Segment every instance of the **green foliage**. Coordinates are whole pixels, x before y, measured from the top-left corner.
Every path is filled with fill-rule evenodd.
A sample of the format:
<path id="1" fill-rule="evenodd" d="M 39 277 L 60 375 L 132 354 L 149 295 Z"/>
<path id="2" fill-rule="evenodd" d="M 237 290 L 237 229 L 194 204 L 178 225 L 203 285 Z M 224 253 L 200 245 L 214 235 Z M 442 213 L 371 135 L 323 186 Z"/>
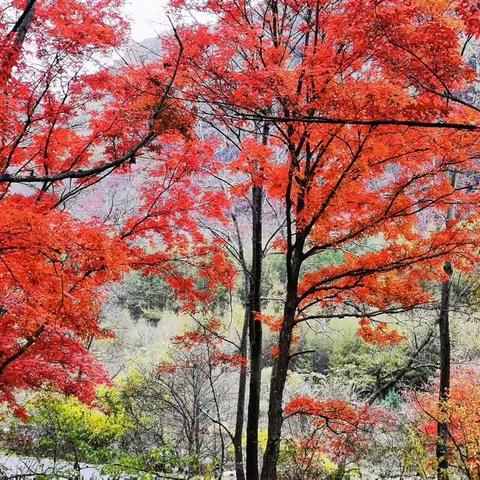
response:
<path id="1" fill-rule="evenodd" d="M 118 451 L 114 453 L 115 460 L 103 466 L 102 473 L 114 478 L 117 478 L 124 474 L 135 475 L 135 478 L 147 480 L 155 478 L 157 473 L 170 473 L 176 470 L 183 471 L 195 472 L 199 470 L 199 459 L 195 456 L 191 456 L 180 458 L 176 455 L 173 448 L 169 446 L 159 448 L 153 448 L 142 454 L 134 455 L 124 451 Z"/>
<path id="2" fill-rule="evenodd" d="M 302 339 L 301 350 L 315 352 L 296 359 L 295 370 L 306 373 L 313 372 L 327 375 L 329 379 L 335 382 L 342 381 L 346 389 L 354 390 L 361 397 L 366 397 L 394 377 L 396 373 L 405 367 L 410 356 L 415 347 L 412 340 L 407 339 L 400 344 L 388 346 L 378 346 L 365 343 L 356 333 L 358 323 L 357 319 L 347 320 L 343 319 L 337 322 L 331 321 L 331 330 L 323 333 L 307 330 Z M 401 379 L 401 385 L 411 388 L 419 387 L 430 378 L 432 371 L 428 366 L 435 363 L 437 345 L 433 342 L 429 343 L 415 360 L 415 364 L 424 364 L 426 367 L 409 369 Z M 388 407 L 393 409 L 400 407 L 401 397 L 393 391 L 387 393 L 385 400 Z M 417 338 L 424 338 L 425 333 L 417 332 Z"/>
<path id="3" fill-rule="evenodd" d="M 126 276 L 124 284 L 123 291 L 118 300 L 121 306 L 125 307 L 136 322 L 142 319 L 153 325 L 157 325 L 162 319 L 163 312 L 168 311 L 178 314 L 180 307 L 179 303 L 175 300 L 176 296 L 173 290 L 161 277 L 155 276 L 146 276 L 137 272 L 133 272 Z M 220 313 L 223 312 L 230 302 L 230 293 L 228 289 L 224 287 L 219 287 L 217 291 L 214 299 L 210 306 L 212 310 Z M 209 288 L 206 280 L 197 276 L 197 288 L 200 290 Z"/>
<path id="4" fill-rule="evenodd" d="M 114 404 L 114 397 L 111 391 L 105 390 L 100 395 L 99 405 L 97 408 L 87 406 L 74 397 L 67 397 L 51 394 L 38 394 L 30 402 L 28 408 L 30 415 L 28 422 L 38 440 L 36 447 L 42 456 L 97 463 L 102 462 L 109 458 L 111 446 L 131 428 L 131 423 L 124 411 Z"/>
<path id="5" fill-rule="evenodd" d="M 386 406 L 388 408 L 394 410 L 399 408 L 403 402 L 403 399 L 401 395 L 397 392 L 393 390 L 390 390 L 385 396 L 383 400 L 383 402 Z"/>
<path id="6" fill-rule="evenodd" d="M 401 462 L 407 472 L 412 472 L 419 478 L 427 478 L 428 474 L 425 470 L 425 464 L 427 466 L 429 457 L 431 453 L 426 445 L 424 436 L 420 435 L 417 429 L 411 425 L 406 427 L 404 433 L 406 442 L 401 447 L 403 448 L 398 448 Z"/>
<path id="7" fill-rule="evenodd" d="M 344 263 L 344 252 L 337 250 L 331 249 L 329 250 L 322 251 L 317 254 L 312 256 L 305 261 L 303 267 L 303 271 L 304 273 L 317 271 L 325 267 L 336 265 L 340 265 Z"/>
<path id="8" fill-rule="evenodd" d="M 302 342 L 298 350 L 313 352 L 308 354 L 299 356 L 292 361 L 292 365 L 295 370 L 305 372 L 309 372 L 325 374 L 328 370 L 330 365 L 331 345 L 332 340 L 329 335 L 320 334 L 310 329 L 307 329 L 302 338 Z"/>
<path id="9" fill-rule="evenodd" d="M 263 263 L 264 275 L 267 274 L 266 277 L 270 276 L 270 281 L 274 280 L 273 284 L 276 280 L 276 282 L 283 285 L 286 283 L 287 277 L 285 258 L 284 254 L 275 254 L 266 257 Z"/>
<path id="10" fill-rule="evenodd" d="M 331 346 L 330 365 L 330 372 L 333 376 L 344 378 L 346 382 L 353 382 L 359 393 L 368 393 L 372 391 L 378 383 L 405 365 L 405 357 L 409 346 L 405 343 L 385 348 L 381 346 L 371 345 L 368 344 L 352 332 L 341 335 Z"/>
<path id="11" fill-rule="evenodd" d="M 135 272 L 126 277 L 123 293 L 119 300 L 121 305 L 127 308 L 133 319 L 137 321 L 142 318 L 154 324 L 158 323 L 161 318 L 161 312 L 167 310 L 178 311 L 178 306 L 171 300 L 174 296 L 172 290 L 167 283 L 159 277 L 153 276 L 145 276 L 139 273 Z"/>
<path id="12" fill-rule="evenodd" d="M 148 425 L 148 417 L 137 417 L 141 412 L 133 411 L 130 396 L 136 394 L 145 382 L 145 378 L 136 371 L 116 388 L 105 388 L 99 391 L 96 407 L 83 404 L 73 397 L 66 397 L 55 394 L 36 394 L 28 404 L 29 420 L 24 426 L 17 420 L 11 425 L 9 446 L 21 454 L 42 457 L 48 457 L 69 462 L 80 462 L 101 465 L 102 472 L 112 478 L 120 478 L 125 474 L 133 475 L 137 478 L 146 480 L 156 478 L 156 474 L 183 471 L 195 473 L 204 468 L 198 457 L 193 455 L 180 457 L 172 446 L 153 447 L 149 445 L 143 445 L 143 452 L 130 450 L 129 441 L 138 426 L 138 422 Z M 16 435 L 17 443 L 12 440 Z M 23 440 L 18 441 L 23 434 Z M 23 442 L 28 437 L 28 443 Z"/>

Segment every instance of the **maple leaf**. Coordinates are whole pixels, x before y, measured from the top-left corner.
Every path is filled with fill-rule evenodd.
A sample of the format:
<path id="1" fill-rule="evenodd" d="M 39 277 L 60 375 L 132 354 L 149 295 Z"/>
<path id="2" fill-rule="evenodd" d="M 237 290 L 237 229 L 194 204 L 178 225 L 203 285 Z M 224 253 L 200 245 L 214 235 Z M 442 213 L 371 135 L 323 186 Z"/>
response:
<path id="1" fill-rule="evenodd" d="M 392 329 L 384 322 L 376 322 L 376 326 L 373 327 L 372 321 L 366 318 L 360 319 L 360 327 L 357 333 L 366 343 L 382 346 L 384 347 L 399 344 L 406 338 L 399 334 L 396 330 Z"/>

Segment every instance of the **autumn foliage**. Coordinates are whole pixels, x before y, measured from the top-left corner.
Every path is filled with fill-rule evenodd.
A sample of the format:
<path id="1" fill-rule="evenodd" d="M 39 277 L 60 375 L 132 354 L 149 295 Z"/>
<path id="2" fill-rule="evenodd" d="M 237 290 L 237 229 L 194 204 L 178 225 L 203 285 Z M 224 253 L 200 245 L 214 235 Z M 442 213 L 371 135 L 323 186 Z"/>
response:
<path id="1" fill-rule="evenodd" d="M 466 57 L 469 42 L 480 35 L 479 6 L 475 0 L 316 0 L 237 1 L 233 0 L 171 0 L 173 33 L 161 36 L 162 53 L 147 62 L 125 62 L 128 27 L 121 15 L 122 0 L 0 0 L 0 399 L 22 412 L 16 401 L 20 390 L 53 388 L 91 402 L 96 384 L 109 380 L 85 347 L 92 339 L 109 337 L 99 323 L 108 287 L 130 269 L 162 278 L 173 291 L 180 310 L 207 315 L 218 287 L 235 288 L 234 248 L 217 232 L 236 228 L 239 246 L 243 248 L 236 212 L 242 208 L 259 215 L 267 203 L 274 217 L 266 244 L 262 243 L 262 219 L 257 219 L 252 236 L 255 249 L 250 279 L 244 254 L 239 264 L 256 296 L 246 317 L 261 338 L 263 325 L 276 334 L 268 407 L 268 437 L 261 480 L 275 480 L 284 419 L 306 418 L 309 430 L 299 445 L 344 462 L 361 454 L 371 441 L 370 433 L 388 419 L 381 411 L 336 400 L 299 397 L 284 405 L 285 385 L 300 336 L 301 324 L 350 316 L 361 320 L 357 334 L 366 342 L 383 346 L 399 344 L 404 337 L 377 317 L 435 305 L 436 293 L 431 285 L 446 283 L 446 261 L 457 272 L 473 272 L 478 259 L 478 162 L 480 110 L 467 99 L 478 76 Z M 466 418 L 478 409 L 475 371 L 458 370 L 465 383 L 452 385 L 448 405 L 439 406 L 432 394 L 419 396 L 416 403 L 433 418 L 447 411 L 452 445 L 452 459 L 473 475 L 478 469 L 477 430 Z M 185 361 L 160 363 L 157 374 L 171 378 L 196 364 L 217 369 L 244 369 L 246 346 L 240 354 L 224 348 L 229 342 L 220 322 L 210 322 L 171 340 Z M 120 191 L 134 178 L 133 206 L 120 218 L 79 214 L 74 203 L 108 176 Z M 280 314 L 261 315 L 261 262 L 272 251 L 281 257 L 286 274 Z M 262 343 L 250 340 L 257 353 L 250 372 L 259 382 L 250 390 L 259 398 Z M 190 23 L 184 11 L 206 13 L 213 23 Z M 97 191 L 96 204 L 106 200 Z"/>
<path id="2" fill-rule="evenodd" d="M 360 327 L 357 333 L 365 342 L 370 344 L 386 346 L 398 344 L 406 338 L 390 327 L 384 322 L 379 322 L 375 325 L 373 325 L 371 320 L 367 319 L 360 319 Z"/>
<path id="3" fill-rule="evenodd" d="M 117 0 L 24 2 L 19 0 L 2 4 L 0 12 L 0 181 L 2 218 L 0 228 L 1 321 L 2 340 L 0 346 L 0 401 L 15 402 L 17 392 L 23 389 L 52 388 L 76 395 L 84 401 L 92 401 L 96 384 L 109 381 L 106 373 L 86 350 L 93 339 L 112 336 L 100 327 L 100 318 L 110 283 L 119 281 L 123 273 L 132 268 L 163 277 L 177 293 L 180 307 L 194 309 L 212 298 L 218 285 L 232 286 L 234 275 L 220 242 L 210 242 L 199 227 L 199 220 L 220 217 L 227 204 L 223 194 L 205 186 L 205 178 L 217 169 L 212 142 L 200 142 L 193 129 L 194 116 L 170 97 L 175 81 L 175 61 L 168 65 L 120 65 L 105 60 L 127 40 L 127 25 L 119 12 L 124 2 Z M 80 220 L 77 207 L 70 214 L 65 204 L 113 173 L 117 177 L 110 185 L 124 186 L 123 177 L 138 177 L 137 208 L 113 225 L 89 212 Z M 107 200 L 97 193 L 96 204 Z M 177 57 L 182 50 L 177 44 Z"/>
<path id="4" fill-rule="evenodd" d="M 215 2 L 186 0 L 171 2 L 181 16 L 182 9 L 198 10 L 216 16 L 215 24 L 187 26 L 181 31 L 186 53 L 178 72 L 186 86 L 183 98 L 194 106 L 208 104 L 201 118 L 216 125 L 240 150 L 234 166 L 248 174 L 251 184 L 261 184 L 269 200 L 281 210 L 279 251 L 285 254 L 287 277 L 285 304 L 270 389 L 269 436 L 262 478 L 274 478 L 279 446 L 281 404 L 297 323 L 350 314 L 368 318 L 370 313 L 407 310 L 436 301 L 425 286 L 443 278 L 443 263 L 455 259 L 455 270 L 471 270 L 476 258 L 476 235 L 464 226 L 474 224 L 478 197 L 468 175 L 478 170 L 476 163 L 478 111 L 461 98 L 478 77 L 463 55 L 462 34 L 479 34 L 470 14 L 475 5 L 463 2 L 392 1 L 298 2 Z M 399 342 L 400 336 L 379 325 L 376 329 L 364 321 L 360 331 L 369 341 Z M 339 252 L 342 261 L 314 267 L 316 260 L 327 251 Z M 443 220 L 452 204 L 456 207 L 456 218 L 445 229 Z M 450 175 L 454 171 L 463 178 L 453 187 Z"/>
<path id="5" fill-rule="evenodd" d="M 299 415 L 311 420 L 310 425 L 305 431 L 304 437 L 295 439 L 301 444 L 305 451 L 305 460 L 314 452 L 323 454 L 337 462 L 343 463 L 360 459 L 370 442 L 374 441 L 373 435 L 374 429 L 384 424 L 391 423 L 391 418 L 383 411 L 365 406 L 356 406 L 341 400 L 318 399 L 310 397 L 295 397 L 285 407 L 284 412 L 287 418 Z"/>
<path id="6" fill-rule="evenodd" d="M 117 281 L 128 266 L 128 256 L 125 246 L 117 239 L 110 237 L 107 229 L 100 225 L 86 225 L 74 219 L 68 214 L 55 211 L 46 199 L 42 202 L 15 194 L 3 200 L 0 224 L 0 243 L 1 247 L 0 274 L 1 278 L 0 295 L 2 306 L 0 372 L 0 397 L 2 401 L 15 402 L 14 390 L 21 389 L 53 387 L 74 394 L 87 401 L 93 400 L 96 383 L 107 381 L 106 372 L 88 354 L 85 345 L 88 339 L 108 336 L 97 323 L 102 303 L 102 287 L 111 281 Z"/>
<path id="7" fill-rule="evenodd" d="M 435 391 L 437 387 L 436 383 L 431 384 L 429 393 L 409 393 L 409 405 L 415 416 L 415 422 L 428 454 L 426 458 L 426 469 L 435 468 L 435 462 L 432 455 L 437 433 L 437 421 L 446 421 L 448 426 L 449 449 L 450 455 L 449 462 L 452 467 L 466 474 L 468 478 L 478 479 L 480 474 L 480 428 L 478 418 L 480 407 L 480 374 L 477 364 L 456 367 L 453 371 L 452 382 L 447 402 L 439 404 Z"/>
<path id="8" fill-rule="evenodd" d="M 195 365 L 213 369 L 219 368 L 234 371 L 245 365 L 246 358 L 241 355 L 230 347 L 225 341 L 225 326 L 217 320 L 211 320 L 194 330 L 189 330 L 182 334 L 172 338 L 172 346 L 180 352 L 184 352 L 184 361 L 175 363 L 167 362 L 160 362 L 157 368 L 158 372 L 164 374 L 170 373 L 174 374 Z"/>
<path id="9" fill-rule="evenodd" d="M 343 1 L 341 8 L 325 1 L 314 7 L 307 3 L 282 2 L 283 21 L 267 9 L 258 11 L 247 2 L 244 9 L 229 1 L 214 4 L 207 2 L 174 2 L 176 8 L 186 6 L 219 15 L 218 22 L 212 27 L 201 26 L 182 30 L 186 52 L 179 74 L 186 86 L 183 97 L 194 105 L 201 101 L 210 105 L 213 114 L 206 119 L 248 130 L 263 122 L 273 134 L 265 147 L 254 133 L 244 133 L 237 159 L 229 166 L 248 175 L 249 181 L 263 186 L 271 199 L 286 209 L 285 225 L 291 225 L 286 240 L 275 242 L 281 252 L 297 252 L 302 264 L 331 249 L 343 252 L 343 263 L 306 272 L 299 281 L 297 299 L 300 313 L 333 307 L 364 304 L 375 310 L 401 306 L 407 308 L 432 301 L 423 286 L 437 277 L 446 258 L 460 252 L 458 268 L 471 268 L 471 247 L 476 241 L 454 221 L 446 232 L 435 229 L 427 219 L 443 217 L 451 202 L 458 204 L 458 215 L 464 225 L 475 213 L 476 195 L 467 190 L 467 183 L 451 188 L 448 171 L 476 169 L 468 152 L 477 148 L 477 134 L 459 130 L 408 127 L 408 122 L 476 123 L 479 113 L 452 98 L 447 102 L 445 94 L 467 88 L 477 76 L 460 55 L 457 33 L 467 28 L 459 14 L 467 8 L 464 2 L 382 2 Z M 245 185 L 233 192 L 244 194 L 249 188 Z M 387 126 L 374 121 L 388 119 Z M 236 65 L 237 56 L 245 60 Z"/>

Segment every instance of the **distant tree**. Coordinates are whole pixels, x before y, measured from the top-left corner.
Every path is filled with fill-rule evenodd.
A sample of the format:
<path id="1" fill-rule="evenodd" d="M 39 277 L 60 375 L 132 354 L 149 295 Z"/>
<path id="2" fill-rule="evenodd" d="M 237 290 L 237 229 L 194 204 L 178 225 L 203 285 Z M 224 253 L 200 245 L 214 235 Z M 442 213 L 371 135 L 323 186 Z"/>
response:
<path id="1" fill-rule="evenodd" d="M 160 361 L 153 369 L 135 372 L 118 383 L 122 402 L 133 421 L 134 427 L 125 439 L 125 448 L 138 455 L 144 454 L 151 448 L 170 448 L 177 458 L 185 460 L 190 474 L 204 473 L 214 466 L 217 477 L 226 468 L 228 451 L 233 442 L 234 434 L 231 421 L 234 416 L 235 397 L 229 394 L 232 381 L 228 378 L 239 369 L 244 361 L 243 357 L 238 351 L 222 339 L 222 328 L 218 321 L 207 321 L 204 328 L 200 327 L 172 338 L 171 343 L 164 360 Z"/>

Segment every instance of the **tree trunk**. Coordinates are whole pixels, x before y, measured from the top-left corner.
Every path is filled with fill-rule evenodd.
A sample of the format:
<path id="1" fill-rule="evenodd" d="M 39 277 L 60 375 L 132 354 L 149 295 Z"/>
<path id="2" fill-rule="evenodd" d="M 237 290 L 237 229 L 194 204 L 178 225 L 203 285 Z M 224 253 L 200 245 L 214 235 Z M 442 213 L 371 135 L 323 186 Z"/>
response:
<path id="1" fill-rule="evenodd" d="M 36 0 L 29 0 L 26 4 L 25 8 L 22 14 L 17 21 L 12 29 L 11 33 L 15 35 L 14 40 L 15 44 L 19 47 L 21 47 L 23 43 L 31 23 L 33 19 L 36 4 Z"/>
<path id="2" fill-rule="evenodd" d="M 238 244 L 238 255 L 244 278 L 244 296 L 245 300 L 244 305 L 245 311 L 239 350 L 243 362 L 240 368 L 238 391 L 236 413 L 235 431 L 232 440 L 234 449 L 236 480 L 245 480 L 244 462 L 243 455 L 243 448 L 242 444 L 244 427 L 247 373 L 247 350 L 249 318 L 250 274 L 251 273 L 247 266 L 245 257 L 242 237 L 236 215 L 232 213 L 232 220 L 235 227 L 236 237 Z"/>
<path id="3" fill-rule="evenodd" d="M 252 191 L 252 261 L 250 274 L 249 309 L 249 321 L 248 328 L 249 332 L 250 360 L 249 400 L 247 417 L 246 442 L 246 480 L 259 480 L 258 437 L 260 410 L 261 378 L 262 368 L 262 324 L 256 315 L 261 313 L 261 292 L 263 255 L 262 232 L 262 223 L 263 187 L 254 180 Z M 262 144 L 267 146 L 268 140 L 269 125 L 265 123 L 262 130 Z"/>
<path id="4" fill-rule="evenodd" d="M 260 409 L 260 398 L 262 363 L 262 323 L 255 315 L 261 312 L 261 286 L 262 264 L 262 213 L 263 191 L 262 187 L 255 185 L 252 190 L 252 264 L 250 280 L 249 313 L 250 372 L 249 391 L 249 398 L 247 419 L 246 468 L 247 480 L 258 480 L 259 476 L 258 449 L 258 436 Z"/>
<path id="5" fill-rule="evenodd" d="M 290 167 L 289 178 L 286 190 L 286 215 L 287 247 L 286 258 L 287 278 L 286 295 L 282 327 L 279 335 L 278 354 L 274 362 L 270 384 L 269 400 L 267 445 L 263 459 L 263 466 L 260 480 L 276 480 L 283 422 L 283 396 L 289 367 L 292 338 L 298 304 L 298 286 L 303 259 L 303 249 L 306 237 L 304 232 L 298 232 L 294 233 L 293 228 L 292 208 L 294 204 L 292 200 L 292 189 L 296 158 L 290 158 Z M 296 211 L 299 215 L 304 207 L 303 192 L 297 196 Z"/>
<path id="6" fill-rule="evenodd" d="M 302 246 L 298 245 L 298 251 L 291 255 L 287 254 L 287 269 L 288 273 L 286 299 L 283 324 L 280 333 L 278 346 L 279 350 L 273 366 L 270 386 L 268 420 L 268 434 L 266 450 L 264 456 L 261 480 L 276 480 L 277 476 L 277 465 L 279 456 L 281 437 L 281 433 L 283 422 L 283 397 L 288 371 L 293 330 L 295 322 L 298 298 L 298 285 L 301 262 L 301 258 Z"/>
<path id="7" fill-rule="evenodd" d="M 24 41 L 34 17 L 36 4 L 36 0 L 29 0 L 26 4 L 24 10 L 18 19 L 7 37 L 7 41 L 11 40 L 16 48 L 12 50 L 7 54 L 6 58 L 0 67 L 2 74 L 0 77 L 0 85 L 6 85 L 10 79 L 14 65 L 16 55 L 21 51 Z"/>
<path id="8" fill-rule="evenodd" d="M 448 400 L 450 385 L 450 354 L 451 346 L 450 342 L 449 319 L 450 298 L 451 290 L 451 281 L 453 270 L 450 263 L 446 262 L 444 266 L 444 271 L 448 275 L 448 279 L 442 284 L 441 295 L 440 313 L 438 322 L 439 326 L 440 350 L 440 375 L 439 402 L 441 407 L 441 411 L 445 411 L 445 404 Z M 436 455 L 438 467 L 437 468 L 437 476 L 438 480 L 446 480 L 449 478 L 448 469 L 448 438 L 449 434 L 447 422 L 442 418 L 437 424 L 437 432 Z"/>
<path id="9" fill-rule="evenodd" d="M 243 461 L 243 452 L 242 443 L 244 420 L 244 414 L 246 394 L 247 366 L 246 361 L 241 365 L 240 370 L 238 392 L 236 414 L 236 423 L 233 441 L 235 460 L 235 464 L 236 480 L 245 480 L 244 466 Z M 244 324 L 242 329 L 242 333 L 240 347 L 240 354 L 245 361 L 247 359 L 247 341 L 248 331 L 249 311 L 248 306 L 246 306 Z"/>
<path id="10" fill-rule="evenodd" d="M 451 366 L 451 345 L 449 325 L 449 318 L 450 302 L 453 268 L 450 262 L 446 261 L 443 268 L 448 278 L 442 283 L 440 305 L 440 312 L 438 321 L 439 327 L 440 353 L 440 375 L 439 396 L 440 412 L 446 413 L 446 403 L 448 400 L 450 386 Z M 448 466 L 448 440 L 449 435 L 448 424 L 445 419 L 441 419 L 437 423 L 436 457 L 437 461 L 437 476 L 438 480 L 447 480 L 449 477 Z M 454 206 L 450 205 L 448 209 L 446 221 L 446 229 L 455 216 Z M 450 172 L 450 181 L 452 188 L 456 188 L 456 172 Z"/>
<path id="11" fill-rule="evenodd" d="M 290 356 L 290 349 L 296 309 L 296 304 L 287 301 L 284 312 L 284 325 L 280 333 L 278 346 L 279 350 L 278 354 L 273 366 L 270 387 L 268 419 L 268 436 L 266 449 L 263 460 L 263 464 L 261 480 L 276 480 L 277 476 L 277 465 L 278 461 L 283 421 L 283 395 L 288 372 Z"/>

